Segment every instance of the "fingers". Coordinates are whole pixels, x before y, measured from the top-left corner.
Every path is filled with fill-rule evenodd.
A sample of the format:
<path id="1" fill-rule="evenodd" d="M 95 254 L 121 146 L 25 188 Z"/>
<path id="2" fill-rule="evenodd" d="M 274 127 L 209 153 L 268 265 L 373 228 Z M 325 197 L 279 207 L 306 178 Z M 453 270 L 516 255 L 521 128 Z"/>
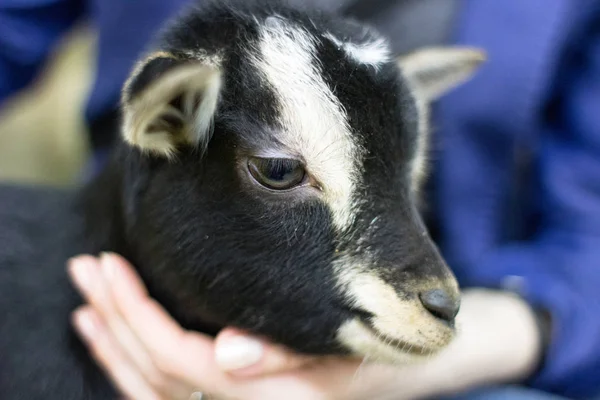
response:
<path id="1" fill-rule="evenodd" d="M 192 365 L 186 365 L 188 372 L 187 380 L 205 373 L 205 369 L 214 370 L 215 366 L 234 375 L 247 377 L 287 371 L 308 363 L 310 358 L 295 354 L 281 347 L 255 339 L 236 329 L 225 329 L 218 337 L 216 343 L 216 352 L 210 339 L 183 330 L 156 302 L 149 298 L 142 281 L 122 257 L 112 254 L 103 254 L 99 269 L 95 258 L 88 256 L 81 257 L 70 266 L 69 270 L 76 284 L 88 302 L 96 308 L 106 320 L 124 349 L 128 350 L 130 356 L 148 377 L 156 374 L 155 368 L 171 372 L 171 365 L 177 365 L 177 371 L 183 361 Z M 199 360 L 206 359 L 206 355 L 215 352 L 216 366 L 211 362 L 203 365 Z M 183 348 L 183 341 L 189 352 L 184 353 L 178 352 L 176 348 Z M 162 360 L 160 368 L 154 365 L 155 360 Z"/>
<path id="2" fill-rule="evenodd" d="M 238 330 L 225 329 L 215 341 L 201 334 L 182 329 L 159 304 L 150 298 L 141 280 L 125 260 L 115 255 L 104 255 L 100 263 L 93 257 L 80 257 L 68 268 L 74 281 L 90 305 L 82 308 L 74 316 L 74 323 L 98 363 L 105 369 L 117 388 L 131 400 L 176 399 L 188 400 L 194 391 L 213 394 L 219 398 L 278 399 L 284 394 L 291 399 L 317 399 L 348 398 L 331 394 L 345 392 L 353 379 L 357 364 L 338 362 L 327 365 L 293 353 L 279 346 L 246 335 Z"/>
<path id="3" fill-rule="evenodd" d="M 122 349 L 127 352 L 129 357 L 145 375 L 150 376 L 155 375 L 155 368 L 152 361 L 147 355 L 139 341 L 131 331 L 121 316 L 116 307 L 108 284 L 96 259 L 90 256 L 83 256 L 69 263 L 69 272 L 76 285 L 84 297 L 100 315 L 108 325 L 111 330 L 120 344 Z"/>
<path id="4" fill-rule="evenodd" d="M 214 360 L 214 346 L 211 339 L 203 335 L 186 331 L 179 326 L 175 320 L 155 301 L 148 296 L 140 279 L 125 260 L 119 256 L 110 254 L 103 259 L 103 263 L 114 300 L 120 313 L 128 326 L 140 341 L 154 362 L 157 368 L 163 373 L 175 376 L 193 384 L 198 384 L 198 380 L 202 378 L 210 387 L 217 383 L 222 383 L 222 377 Z"/>
<path id="5" fill-rule="evenodd" d="M 118 374 L 114 371 L 123 369 L 121 361 L 126 359 L 129 370 L 133 370 L 145 380 L 146 386 L 150 387 L 163 398 L 174 399 L 188 399 L 194 387 L 190 384 L 166 372 L 164 368 L 156 362 L 153 355 L 145 346 L 144 341 L 138 337 L 120 311 L 118 300 L 114 297 L 112 284 L 106 278 L 110 271 L 106 266 L 114 263 L 110 256 L 104 256 L 99 264 L 94 257 L 83 256 L 72 261 L 69 266 L 69 272 L 77 286 L 91 306 L 105 329 L 103 336 L 97 336 L 92 340 L 86 340 L 99 364 L 109 371 L 112 377 Z M 122 386 L 126 381 L 131 383 L 130 391 L 139 394 L 131 399 L 143 399 L 143 391 L 138 393 L 140 387 L 138 379 L 120 380 Z M 138 296 L 145 296 L 146 290 L 135 281 L 133 285 L 127 285 L 127 290 Z M 153 335 L 154 329 L 151 321 L 144 325 L 146 336 Z M 210 357 L 212 353 L 204 353 L 204 357 Z M 103 339 L 103 343 L 96 343 L 99 339 Z M 110 356 L 119 353 L 119 357 Z M 80 329 L 81 325 L 75 325 Z"/>
<path id="6" fill-rule="evenodd" d="M 105 370 L 117 388 L 127 397 L 133 399 L 161 400 L 157 393 L 153 391 L 126 356 L 120 351 L 120 347 L 115 343 L 106 326 L 97 313 L 91 307 L 87 306 L 76 311 L 73 316 L 73 323 L 82 334 L 83 338 L 97 361 Z"/>

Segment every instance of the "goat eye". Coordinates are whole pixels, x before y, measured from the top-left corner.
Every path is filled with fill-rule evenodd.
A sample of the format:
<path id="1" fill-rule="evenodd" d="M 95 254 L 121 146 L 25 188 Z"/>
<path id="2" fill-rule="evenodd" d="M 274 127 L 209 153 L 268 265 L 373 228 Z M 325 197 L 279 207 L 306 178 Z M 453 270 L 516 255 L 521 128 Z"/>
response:
<path id="1" fill-rule="evenodd" d="M 305 179 L 306 173 L 302 163 L 296 160 L 281 158 L 250 158 L 248 161 L 248 168 L 251 174 L 256 181 L 267 188 L 274 190 L 285 190 L 290 189 L 303 183 Z"/>

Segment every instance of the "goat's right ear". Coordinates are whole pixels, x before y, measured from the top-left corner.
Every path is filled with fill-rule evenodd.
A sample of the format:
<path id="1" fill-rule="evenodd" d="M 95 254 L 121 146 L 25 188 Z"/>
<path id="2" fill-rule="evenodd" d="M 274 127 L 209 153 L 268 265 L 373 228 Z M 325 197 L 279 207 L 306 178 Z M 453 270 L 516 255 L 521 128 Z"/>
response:
<path id="1" fill-rule="evenodd" d="M 182 60 L 169 53 L 157 52 L 141 62 L 134 70 L 124 87 L 122 95 L 123 123 L 123 137 L 126 142 L 143 150 L 167 157 L 173 157 L 179 145 L 189 145 L 204 150 L 208 143 L 221 87 L 221 72 L 218 66 L 197 60 Z"/>

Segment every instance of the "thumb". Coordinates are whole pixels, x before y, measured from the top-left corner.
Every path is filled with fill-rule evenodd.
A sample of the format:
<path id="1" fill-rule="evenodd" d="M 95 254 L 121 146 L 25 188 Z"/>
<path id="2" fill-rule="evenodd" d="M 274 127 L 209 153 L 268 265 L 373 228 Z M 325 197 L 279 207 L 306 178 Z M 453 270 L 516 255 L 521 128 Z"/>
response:
<path id="1" fill-rule="evenodd" d="M 312 361 L 311 357 L 297 354 L 281 346 L 270 343 L 262 339 L 251 336 L 241 331 L 231 328 L 226 328 L 217 337 L 215 343 L 215 356 L 217 365 L 224 371 L 232 375 L 240 377 L 256 377 L 262 375 L 284 372 L 298 368 Z"/>

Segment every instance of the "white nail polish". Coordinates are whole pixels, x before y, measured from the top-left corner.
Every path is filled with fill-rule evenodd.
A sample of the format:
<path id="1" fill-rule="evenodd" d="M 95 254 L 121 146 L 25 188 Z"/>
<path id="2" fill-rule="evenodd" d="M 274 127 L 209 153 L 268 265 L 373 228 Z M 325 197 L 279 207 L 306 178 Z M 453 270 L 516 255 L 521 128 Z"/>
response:
<path id="1" fill-rule="evenodd" d="M 83 263 L 83 262 L 79 262 L 73 265 L 74 271 L 76 279 L 80 287 L 84 290 L 90 290 L 92 282 L 90 278 L 90 272 L 89 270 L 90 266 Z"/>
<path id="2" fill-rule="evenodd" d="M 115 277 L 116 273 L 116 269 L 115 266 L 111 260 L 110 255 L 107 253 L 102 253 L 100 257 L 100 262 L 102 266 L 103 271 L 105 278 L 109 281 L 113 281 Z"/>
<path id="3" fill-rule="evenodd" d="M 220 368 L 226 371 L 230 371 L 245 368 L 251 366 L 256 363 L 262 358 L 264 350 L 263 346 L 260 342 L 242 337 L 234 337 L 217 346 L 215 354 L 216 361 Z"/>
<path id="4" fill-rule="evenodd" d="M 94 338 L 97 331 L 97 327 L 94 321 L 89 312 L 79 312 L 77 318 L 77 324 L 78 328 L 84 336 L 90 339 Z"/>

